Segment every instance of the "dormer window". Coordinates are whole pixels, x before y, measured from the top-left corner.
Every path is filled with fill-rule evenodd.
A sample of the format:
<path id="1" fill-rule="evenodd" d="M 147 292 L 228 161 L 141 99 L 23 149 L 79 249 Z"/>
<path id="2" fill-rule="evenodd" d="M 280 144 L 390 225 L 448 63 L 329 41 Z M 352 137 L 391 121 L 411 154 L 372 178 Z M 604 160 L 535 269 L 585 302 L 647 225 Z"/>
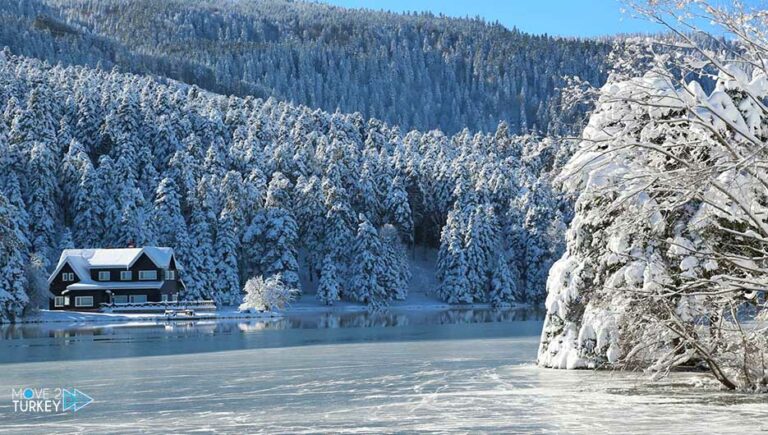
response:
<path id="1" fill-rule="evenodd" d="M 174 270 L 165 270 L 164 273 L 164 280 L 169 281 L 175 280 L 176 278 L 176 271 Z"/>
<path id="2" fill-rule="evenodd" d="M 155 270 L 142 270 L 140 271 L 139 272 L 139 280 L 145 280 L 143 281 L 153 280 L 157 280 L 157 271 Z"/>
<path id="3" fill-rule="evenodd" d="M 120 277 L 121 281 L 131 281 L 132 279 L 132 271 L 121 271 L 120 273 Z"/>
<path id="4" fill-rule="evenodd" d="M 75 274 L 71 272 L 66 272 L 62 274 L 62 280 L 65 282 L 73 282 L 75 278 L 74 277 Z"/>
<path id="5" fill-rule="evenodd" d="M 98 277 L 99 281 L 109 281 L 110 279 L 110 272 L 108 271 L 99 271 L 98 273 Z"/>

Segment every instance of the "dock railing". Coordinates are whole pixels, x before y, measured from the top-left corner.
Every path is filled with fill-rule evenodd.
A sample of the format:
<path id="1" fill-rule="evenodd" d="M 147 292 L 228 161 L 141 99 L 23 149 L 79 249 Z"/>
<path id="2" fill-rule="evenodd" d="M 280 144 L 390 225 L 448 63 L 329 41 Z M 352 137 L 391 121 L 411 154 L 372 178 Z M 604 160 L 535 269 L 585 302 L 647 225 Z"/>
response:
<path id="1" fill-rule="evenodd" d="M 172 301 L 150 302 L 105 303 L 100 303 L 100 310 L 104 312 L 111 312 L 115 313 L 126 312 L 164 312 L 168 310 L 193 310 L 197 312 L 201 312 L 216 311 L 216 304 L 210 300 L 202 300 L 200 301 Z"/>

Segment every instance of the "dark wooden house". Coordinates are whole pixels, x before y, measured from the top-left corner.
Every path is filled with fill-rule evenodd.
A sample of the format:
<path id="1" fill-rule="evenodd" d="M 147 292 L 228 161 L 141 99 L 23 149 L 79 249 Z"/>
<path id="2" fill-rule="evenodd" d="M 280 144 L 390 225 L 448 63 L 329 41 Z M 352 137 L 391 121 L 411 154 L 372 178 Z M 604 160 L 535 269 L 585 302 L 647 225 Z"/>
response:
<path id="1" fill-rule="evenodd" d="M 54 271 L 48 280 L 49 289 L 53 296 L 50 302 L 50 310 L 74 310 L 81 311 L 98 310 L 102 304 L 139 304 L 149 302 L 169 302 L 178 300 L 179 294 L 183 287 L 173 249 L 165 247 L 145 247 L 141 248 L 109 249 L 72 249 L 64 250 Z"/>

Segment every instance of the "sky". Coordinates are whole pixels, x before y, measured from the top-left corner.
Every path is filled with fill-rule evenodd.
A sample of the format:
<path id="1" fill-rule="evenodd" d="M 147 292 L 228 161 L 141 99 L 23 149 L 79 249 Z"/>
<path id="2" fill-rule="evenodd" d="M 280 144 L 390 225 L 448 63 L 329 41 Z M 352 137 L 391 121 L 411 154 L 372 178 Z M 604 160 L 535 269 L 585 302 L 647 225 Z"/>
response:
<path id="1" fill-rule="evenodd" d="M 621 33 L 655 33 L 663 30 L 661 27 L 638 18 L 633 18 L 630 13 L 622 11 L 627 8 L 618 0 L 324 0 L 324 2 L 350 8 L 366 8 L 396 12 L 419 11 L 427 11 L 454 17 L 479 16 L 489 21 L 497 21 L 509 28 L 515 27 L 528 33 L 575 37 L 590 37 L 610 35 Z M 766 4 L 765 0 L 747 0 L 748 3 Z"/>

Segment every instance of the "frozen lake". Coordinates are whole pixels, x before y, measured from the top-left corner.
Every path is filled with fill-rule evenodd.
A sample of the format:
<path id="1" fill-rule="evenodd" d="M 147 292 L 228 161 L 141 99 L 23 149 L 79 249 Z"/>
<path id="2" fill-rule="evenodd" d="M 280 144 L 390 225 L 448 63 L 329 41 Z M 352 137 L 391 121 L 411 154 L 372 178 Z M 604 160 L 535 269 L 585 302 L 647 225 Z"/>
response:
<path id="1" fill-rule="evenodd" d="M 687 433 L 697 432 L 746 433 L 768 430 L 765 398 L 722 392 L 698 375 L 680 374 L 660 384 L 650 384 L 640 375 L 585 371 L 569 372 L 538 369 L 533 365 L 541 324 L 539 313 L 512 311 L 499 313 L 479 310 L 378 315 L 356 314 L 305 315 L 272 322 L 200 322 L 193 324 L 127 326 L 39 325 L 3 327 L 0 344 L 0 432 L 27 433 L 89 432 L 114 433 L 214 431 L 228 433 L 279 432 L 545 432 L 646 432 Z M 75 387 L 93 397 L 95 402 L 74 414 L 29 414 L 13 412 L 10 389 L 22 387 Z M 697 382 L 708 386 L 691 388 Z"/>

